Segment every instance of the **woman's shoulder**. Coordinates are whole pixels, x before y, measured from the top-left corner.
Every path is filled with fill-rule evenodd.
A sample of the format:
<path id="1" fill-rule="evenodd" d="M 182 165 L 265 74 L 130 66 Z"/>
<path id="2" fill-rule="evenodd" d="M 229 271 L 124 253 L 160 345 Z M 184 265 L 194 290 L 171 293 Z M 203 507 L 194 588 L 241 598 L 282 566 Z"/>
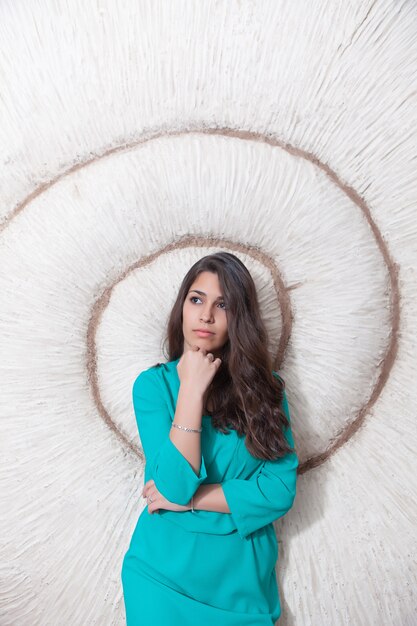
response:
<path id="1" fill-rule="evenodd" d="M 142 382 L 155 380 L 160 379 L 167 376 L 176 374 L 176 365 L 180 359 L 164 362 L 158 362 L 140 371 L 137 375 L 134 382 L 135 386 L 139 380 Z"/>

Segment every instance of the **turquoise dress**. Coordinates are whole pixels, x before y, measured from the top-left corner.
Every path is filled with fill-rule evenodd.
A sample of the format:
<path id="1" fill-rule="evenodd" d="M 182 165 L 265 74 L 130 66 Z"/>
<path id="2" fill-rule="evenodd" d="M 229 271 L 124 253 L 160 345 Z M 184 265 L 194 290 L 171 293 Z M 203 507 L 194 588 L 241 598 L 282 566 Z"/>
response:
<path id="1" fill-rule="evenodd" d="M 144 482 L 153 479 L 158 490 L 171 502 L 186 505 L 201 484 L 221 483 L 230 511 L 226 513 L 200 510 L 190 511 L 172 511 L 161 509 L 159 513 L 149 514 L 147 506 L 141 512 L 123 562 L 121 575 L 127 626 L 266 626 L 272 626 L 280 616 L 281 610 L 275 569 L 278 556 L 278 547 L 273 521 L 286 514 L 292 505 L 296 494 L 298 458 L 295 452 L 271 462 L 254 458 L 245 447 L 245 436 L 239 436 L 234 429 L 227 435 L 213 429 L 210 416 L 202 416 L 201 449 L 201 466 L 199 475 L 168 437 L 174 417 L 180 383 L 176 359 L 140 372 L 133 385 L 133 404 L 140 438 L 146 460 Z M 290 426 L 284 433 L 292 448 L 294 443 Z M 283 407 L 289 418 L 288 402 L 284 394 Z"/>

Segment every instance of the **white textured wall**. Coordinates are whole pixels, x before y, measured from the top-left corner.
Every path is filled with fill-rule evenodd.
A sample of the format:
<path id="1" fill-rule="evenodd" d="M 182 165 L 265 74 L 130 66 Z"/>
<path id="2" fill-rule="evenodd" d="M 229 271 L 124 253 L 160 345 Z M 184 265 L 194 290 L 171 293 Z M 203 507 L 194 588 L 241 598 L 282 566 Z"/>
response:
<path id="1" fill-rule="evenodd" d="M 271 350 L 286 381 L 301 466 L 297 498 L 291 513 L 275 524 L 279 540 L 278 578 L 285 626 L 411 626 L 416 623 L 416 460 L 417 77 L 417 4 L 412 1 L 327 0 L 191 1 L 2 1 L 0 5 L 0 354 L 1 407 L 0 622 L 1 626 L 117 626 L 125 623 L 119 568 L 134 526 L 145 503 L 140 497 L 143 469 L 130 395 L 133 380 L 141 369 L 163 358 L 161 332 L 184 272 L 202 255 L 222 248 L 239 254 L 254 274 L 271 337 Z"/>

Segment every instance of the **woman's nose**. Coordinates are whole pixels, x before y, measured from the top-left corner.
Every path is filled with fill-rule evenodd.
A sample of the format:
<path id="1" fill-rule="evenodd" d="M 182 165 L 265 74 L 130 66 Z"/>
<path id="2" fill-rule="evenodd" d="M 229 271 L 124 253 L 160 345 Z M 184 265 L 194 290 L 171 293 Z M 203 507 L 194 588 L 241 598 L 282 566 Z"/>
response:
<path id="1" fill-rule="evenodd" d="M 210 310 L 205 310 L 207 311 L 203 311 L 201 315 L 201 320 L 208 321 L 212 318 L 212 314 Z"/>

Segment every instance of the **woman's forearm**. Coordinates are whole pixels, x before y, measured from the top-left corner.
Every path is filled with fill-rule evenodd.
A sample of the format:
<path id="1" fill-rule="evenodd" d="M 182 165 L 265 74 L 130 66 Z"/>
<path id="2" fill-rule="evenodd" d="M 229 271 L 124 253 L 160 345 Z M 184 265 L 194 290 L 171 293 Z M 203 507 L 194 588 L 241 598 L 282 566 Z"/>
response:
<path id="1" fill-rule="evenodd" d="M 193 497 L 193 508 L 196 509 L 226 513 L 230 513 L 230 511 L 222 488 L 221 483 L 215 483 L 213 484 L 201 484 L 198 488 Z M 191 509 L 191 501 L 190 503 L 190 511 Z"/>
<path id="2" fill-rule="evenodd" d="M 182 384 L 181 383 L 179 391 L 174 419 L 175 424 L 190 428 L 197 429 L 201 428 L 203 408 L 203 396 L 192 388 Z M 201 433 L 187 431 L 177 428 L 171 427 L 169 436 L 171 440 L 181 453 L 189 462 L 198 477 L 201 467 Z"/>

